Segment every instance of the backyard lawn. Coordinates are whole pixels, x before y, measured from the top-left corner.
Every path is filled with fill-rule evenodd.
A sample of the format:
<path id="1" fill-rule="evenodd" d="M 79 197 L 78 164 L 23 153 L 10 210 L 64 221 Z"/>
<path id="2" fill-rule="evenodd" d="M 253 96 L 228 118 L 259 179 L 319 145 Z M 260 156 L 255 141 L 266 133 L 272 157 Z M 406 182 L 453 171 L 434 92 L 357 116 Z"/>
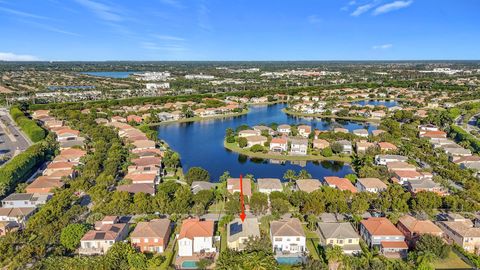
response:
<path id="1" fill-rule="evenodd" d="M 448 257 L 445 259 L 435 261 L 434 264 L 435 269 L 467 269 L 471 268 L 471 266 L 463 261 L 457 254 L 452 251 L 451 251 Z"/>

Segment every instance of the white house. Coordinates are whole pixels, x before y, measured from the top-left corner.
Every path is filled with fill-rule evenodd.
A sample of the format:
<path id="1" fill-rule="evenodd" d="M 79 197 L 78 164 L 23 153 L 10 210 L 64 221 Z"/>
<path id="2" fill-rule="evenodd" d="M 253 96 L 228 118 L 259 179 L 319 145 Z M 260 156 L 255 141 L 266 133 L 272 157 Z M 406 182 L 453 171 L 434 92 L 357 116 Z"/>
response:
<path id="1" fill-rule="evenodd" d="M 375 163 L 378 165 L 386 165 L 391 162 L 405 162 L 409 159 L 407 157 L 399 155 L 376 155 L 375 158 Z"/>
<path id="2" fill-rule="evenodd" d="M 272 248 L 275 253 L 287 253 L 300 254 L 306 251 L 306 238 L 305 233 L 302 226 L 300 222 L 297 218 L 290 218 L 290 219 L 278 221 L 272 221 L 270 224 L 270 237 L 272 241 Z"/>
<path id="3" fill-rule="evenodd" d="M 271 192 L 276 191 L 282 192 L 283 191 L 283 187 L 281 182 L 280 179 L 274 178 L 259 178 L 258 177 L 257 182 L 258 191 L 262 193 L 270 194 Z"/>
<path id="4" fill-rule="evenodd" d="M 180 233 L 178 236 L 178 244 L 179 248 L 178 255 L 181 256 L 192 256 L 193 254 L 202 253 L 200 252 L 211 253 L 216 252 L 216 248 L 214 246 L 214 221 L 201 221 L 198 219 L 187 219 L 183 221 Z"/>

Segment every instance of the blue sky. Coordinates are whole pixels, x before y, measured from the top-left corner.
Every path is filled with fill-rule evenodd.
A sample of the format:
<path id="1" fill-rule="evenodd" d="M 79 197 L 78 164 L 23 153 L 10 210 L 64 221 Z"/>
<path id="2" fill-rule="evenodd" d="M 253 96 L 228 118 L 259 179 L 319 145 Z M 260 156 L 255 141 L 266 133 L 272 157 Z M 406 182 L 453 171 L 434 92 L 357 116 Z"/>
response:
<path id="1" fill-rule="evenodd" d="M 63 0 L 0 0 L 0 60 L 324 60 L 401 60 L 430 59 L 480 59 L 480 1 L 476 0 L 270 0 Z"/>

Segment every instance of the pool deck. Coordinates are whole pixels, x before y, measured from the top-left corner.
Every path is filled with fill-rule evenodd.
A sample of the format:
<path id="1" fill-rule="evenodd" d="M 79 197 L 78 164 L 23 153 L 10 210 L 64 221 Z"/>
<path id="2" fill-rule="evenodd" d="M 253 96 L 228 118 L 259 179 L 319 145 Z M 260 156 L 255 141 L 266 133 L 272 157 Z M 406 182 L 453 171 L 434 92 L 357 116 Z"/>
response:
<path id="1" fill-rule="evenodd" d="M 218 253 L 208 253 L 204 254 L 195 254 L 192 256 L 177 256 L 175 260 L 175 268 L 178 269 L 196 269 L 194 268 L 182 268 L 182 264 L 187 261 L 193 261 L 197 262 L 201 260 L 202 259 L 208 258 L 213 259 L 214 262 L 216 261 L 218 257 Z M 210 265 L 208 269 L 214 269 L 215 265 L 215 263 L 212 263 L 212 265 Z"/>

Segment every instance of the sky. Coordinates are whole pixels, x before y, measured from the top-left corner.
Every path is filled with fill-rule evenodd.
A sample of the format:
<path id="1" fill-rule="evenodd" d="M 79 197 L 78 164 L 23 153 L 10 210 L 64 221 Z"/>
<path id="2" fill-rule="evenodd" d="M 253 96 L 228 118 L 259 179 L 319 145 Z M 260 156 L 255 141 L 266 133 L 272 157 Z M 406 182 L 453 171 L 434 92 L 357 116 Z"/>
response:
<path id="1" fill-rule="evenodd" d="M 335 60 L 480 60 L 480 0 L 474 0 L 0 0 L 0 60 L 11 61 L 27 61 L 34 60 L 57 61 L 79 60 L 84 61 L 127 60 Z"/>

